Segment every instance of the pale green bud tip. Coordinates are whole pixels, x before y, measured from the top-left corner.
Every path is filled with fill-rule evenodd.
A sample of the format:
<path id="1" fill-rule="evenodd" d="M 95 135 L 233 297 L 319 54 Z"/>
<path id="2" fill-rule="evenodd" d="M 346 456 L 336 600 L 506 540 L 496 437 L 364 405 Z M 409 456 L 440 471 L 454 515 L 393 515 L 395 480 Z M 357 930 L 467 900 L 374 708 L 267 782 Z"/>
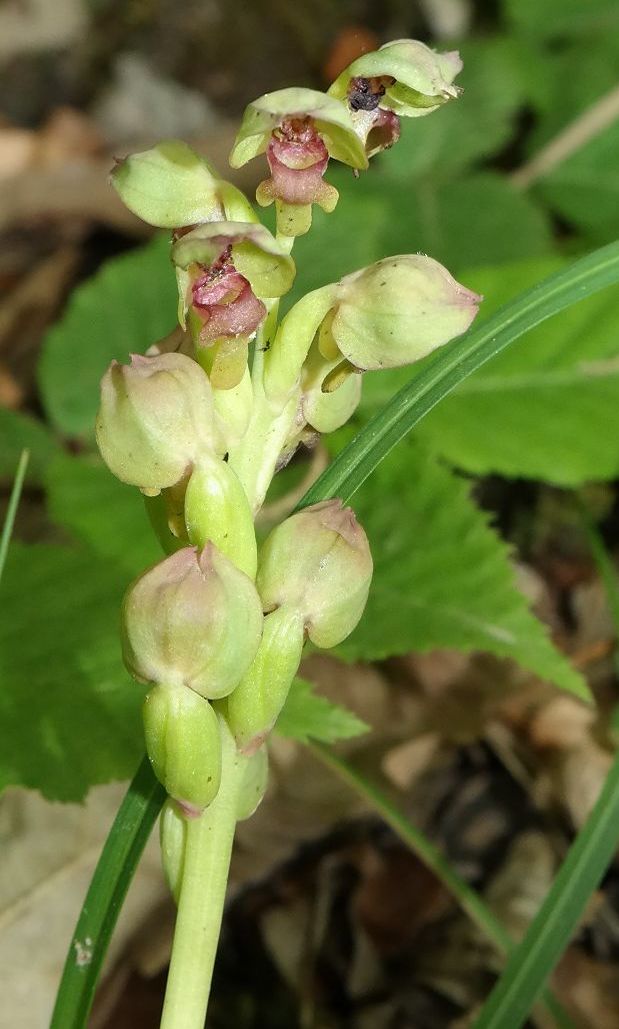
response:
<path id="1" fill-rule="evenodd" d="M 186 814 L 196 816 L 214 799 L 218 792 L 221 778 L 222 748 L 218 719 L 210 703 L 193 691 L 182 686 L 158 685 L 148 693 L 143 708 L 146 748 L 155 774 L 170 796 L 178 802 Z"/>
<path id="2" fill-rule="evenodd" d="M 156 495 L 160 490 L 175 485 L 189 472 L 201 452 L 220 449 L 216 434 L 211 385 L 205 373 L 195 361 L 181 353 L 165 353 L 148 357 L 133 354 L 129 366 L 113 362 L 101 381 L 101 401 L 96 423 L 96 436 L 101 455 L 112 472 L 122 481 L 137 486 L 149 495 Z"/>
<path id="3" fill-rule="evenodd" d="M 423 255 L 403 255 L 389 258 L 342 279 L 338 288 L 338 298 L 320 346 L 331 354 L 330 343 L 356 368 L 362 371 L 398 367 L 413 363 L 466 331 L 477 314 L 478 305 L 483 298 L 457 282 L 440 263 Z"/>
<path id="4" fill-rule="evenodd" d="M 238 684 L 254 658 L 260 642 L 263 620 L 261 603 L 253 582 L 209 542 L 202 550 L 191 547 L 181 549 L 147 571 L 134 582 L 125 596 L 122 623 L 124 660 L 131 674 L 139 681 L 172 686 L 187 686 L 210 700 L 226 696 Z"/>
<path id="5" fill-rule="evenodd" d="M 311 506 L 292 516 L 272 531 L 263 545 L 259 558 L 257 584 L 266 612 L 284 606 L 301 612 L 307 634 L 315 645 L 326 648 L 334 646 L 347 637 L 357 624 L 365 606 L 372 575 L 372 559 L 366 535 L 351 509 L 343 507 L 340 499 L 334 499 Z"/>
<path id="6" fill-rule="evenodd" d="M 218 192 L 220 184 L 206 161 L 181 140 L 164 141 L 150 150 L 132 155 L 118 162 L 111 174 L 111 182 L 128 208 L 145 222 L 161 228 L 177 228 L 223 217 L 223 208 Z"/>

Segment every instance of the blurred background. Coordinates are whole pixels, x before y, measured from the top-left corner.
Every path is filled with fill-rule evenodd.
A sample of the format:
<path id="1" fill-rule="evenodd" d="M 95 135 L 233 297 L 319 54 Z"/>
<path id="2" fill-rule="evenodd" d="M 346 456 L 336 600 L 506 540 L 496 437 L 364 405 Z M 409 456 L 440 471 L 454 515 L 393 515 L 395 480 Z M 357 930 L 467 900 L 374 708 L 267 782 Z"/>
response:
<path id="1" fill-rule="evenodd" d="M 463 98 L 432 116 L 404 124 L 402 141 L 357 181 L 346 168 L 328 170 L 342 197 L 334 216 L 315 213 L 316 228 L 294 248 L 299 271 L 293 297 L 390 253 L 424 251 L 444 263 L 464 284 L 483 289 L 492 307 L 571 259 L 619 236 L 619 7 L 616 0 L 260 0 L 0 0 L 0 481 L 5 508 L 20 450 L 29 445 L 31 459 L 15 537 L 18 546 L 96 538 L 103 569 L 117 556 L 116 525 L 97 482 L 73 473 L 70 459 L 90 455 L 98 380 L 132 314 L 132 278 L 122 288 L 102 271 L 96 300 L 73 292 L 113 259 L 147 243 L 152 231 L 124 209 L 106 179 L 114 160 L 169 136 L 184 138 L 242 187 L 251 191 L 265 172 L 261 160 L 228 175 L 227 156 L 244 105 L 263 92 L 294 84 L 324 89 L 350 60 L 390 39 L 413 36 L 439 49 L 461 49 Z M 564 393 L 524 392 L 509 408 L 515 435 L 493 437 L 481 405 L 471 416 L 465 443 L 446 407 L 419 430 L 425 444 L 441 436 L 443 457 L 466 473 L 478 502 L 513 548 L 520 587 L 557 642 L 597 692 L 599 716 L 505 659 L 443 648 L 347 666 L 333 658 L 311 657 L 305 670 L 327 695 L 347 704 L 373 727 L 373 736 L 346 744 L 349 755 L 381 780 L 518 937 L 534 913 L 574 832 L 583 824 L 603 780 L 617 736 L 614 629 L 570 490 L 582 487 L 612 552 L 619 546 L 619 511 L 615 481 L 619 468 L 619 304 L 615 298 L 557 335 L 545 358 L 551 367 L 570 361 L 610 359 L 580 422 L 562 421 L 588 386 L 572 375 Z M 255 820 L 241 826 L 209 1024 L 212 1029 L 432 1029 L 464 1027 L 501 967 L 500 959 L 438 881 L 360 800 L 303 749 L 283 738 L 274 744 L 272 789 Z M 82 793 L 63 757 L 56 722 L 43 712 L 37 727 L 51 757 L 39 770 L 28 748 L 27 704 L 39 689 L 27 661 L 31 633 L 53 624 L 54 647 L 64 647 L 66 622 L 53 623 L 54 589 L 69 593 L 88 573 L 68 545 L 62 562 L 49 561 L 49 598 L 22 567 L 8 584 L 6 681 L 24 685 L 19 705 L 6 690 L 2 706 L 10 788 L 0 800 L 3 879 L 0 889 L 0 965 L 6 973 L 1 1024 L 32 1029 L 46 1024 L 75 916 L 123 787 L 98 784 L 81 805 Z M 174 912 L 161 878 L 156 841 L 152 841 L 120 924 L 91 1024 L 94 1029 L 158 1026 Z M 619 1023 L 619 874 L 609 871 L 557 973 L 556 989 L 581 1028 L 614 1029 Z M 100 571 L 91 594 L 78 597 L 71 618 L 86 622 L 96 610 L 113 628 L 119 587 Z M 119 714 L 114 768 L 129 775 L 140 743 L 134 701 Z M 153 276 L 152 319 L 161 333 L 174 322 L 173 283 Z M 67 686 L 56 702 L 73 741 L 79 733 L 75 697 Z M 366 415 L 402 381 L 397 372 L 367 392 Z M 300 456 L 287 488 L 306 475 L 309 458 Z M 144 260 L 141 283 L 160 242 L 153 241 Z M 114 779 L 101 764 L 87 782 Z M 151 342 L 149 319 L 135 332 Z M 151 559 L 146 541 L 136 566 Z"/>

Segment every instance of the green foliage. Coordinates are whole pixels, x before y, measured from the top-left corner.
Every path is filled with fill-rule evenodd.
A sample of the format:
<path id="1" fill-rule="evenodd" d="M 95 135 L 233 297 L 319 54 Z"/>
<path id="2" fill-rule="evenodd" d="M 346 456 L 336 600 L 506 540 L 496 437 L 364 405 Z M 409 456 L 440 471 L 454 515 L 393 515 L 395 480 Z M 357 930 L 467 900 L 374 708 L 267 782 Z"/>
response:
<path id="1" fill-rule="evenodd" d="M 583 679 L 553 647 L 545 629 L 529 611 L 524 598 L 517 590 L 507 548 L 488 525 L 488 518 L 471 502 L 468 485 L 416 445 L 406 441 L 375 471 L 355 499 L 355 509 L 368 534 L 375 561 L 375 573 L 366 611 L 355 633 L 337 649 L 347 660 L 375 660 L 408 652 L 453 647 L 464 651 L 481 650 L 503 657 L 511 657 L 541 677 L 585 699 L 589 694 Z"/>
<path id="2" fill-rule="evenodd" d="M 46 545 L 26 546 L 12 543 L 2 584 L 3 615 L 0 626 L 0 678 L 3 684 L 0 702 L 0 733 L 3 743 L 0 759 L 0 789 L 12 783 L 39 789 L 48 799 L 74 801 L 82 799 L 91 785 L 129 776 L 142 750 L 140 716 L 142 692 L 123 672 L 118 639 L 118 610 L 126 584 L 126 571 L 114 563 L 99 559 L 90 550 Z"/>
<path id="3" fill-rule="evenodd" d="M 97 557 L 115 562 L 125 570 L 127 578 L 135 576 L 149 565 L 160 559 L 161 553 L 145 514 L 143 499 L 138 490 L 121 483 L 112 476 L 100 459 L 92 456 L 78 458 L 61 455 L 49 465 L 46 481 L 49 515 L 55 523 L 68 529 L 75 540 L 87 544 Z"/>
<path id="4" fill-rule="evenodd" d="M 0 478 L 11 481 L 21 453 L 24 448 L 29 450 L 30 456 L 26 477 L 28 483 L 38 483 L 42 480 L 46 467 L 58 448 L 57 442 L 41 421 L 26 415 L 0 407 Z"/>
<path id="5" fill-rule="evenodd" d="M 437 453 L 468 472 L 478 474 L 499 473 L 507 476 L 537 478 L 562 486 L 574 486 L 593 479 L 611 479 L 619 475 L 619 313 L 616 286 L 597 293 L 528 333 L 520 342 L 477 371 L 423 421 L 416 434 Z M 464 275 L 466 284 L 484 294 L 478 325 L 514 296 L 565 264 L 556 259 L 477 270 Z M 366 417 L 380 407 L 388 395 L 405 383 L 407 374 L 386 372 L 365 379 L 361 416 Z"/>
<path id="6" fill-rule="evenodd" d="M 278 718 L 276 729 L 280 735 L 305 743 L 312 740 L 328 743 L 357 736 L 369 730 L 368 726 L 349 710 L 315 693 L 313 684 L 297 677 L 293 682 L 285 704 Z"/>
<path id="7" fill-rule="evenodd" d="M 615 0 L 544 0 L 544 4 L 536 0 L 503 0 L 504 9 L 508 18 L 515 27 L 533 35 L 545 38 L 561 38 L 576 36 L 604 34 L 619 30 L 619 12 Z"/>
<path id="8" fill-rule="evenodd" d="M 48 416 L 56 429 L 64 434 L 91 440 L 94 435 L 94 420 L 98 405 L 100 380 L 111 359 L 126 360 L 131 352 L 141 352 L 171 331 L 175 324 L 177 293 L 174 275 L 167 256 L 168 242 L 163 236 L 146 246 L 106 263 L 101 270 L 73 293 L 64 316 L 47 334 L 39 367 L 39 384 Z"/>

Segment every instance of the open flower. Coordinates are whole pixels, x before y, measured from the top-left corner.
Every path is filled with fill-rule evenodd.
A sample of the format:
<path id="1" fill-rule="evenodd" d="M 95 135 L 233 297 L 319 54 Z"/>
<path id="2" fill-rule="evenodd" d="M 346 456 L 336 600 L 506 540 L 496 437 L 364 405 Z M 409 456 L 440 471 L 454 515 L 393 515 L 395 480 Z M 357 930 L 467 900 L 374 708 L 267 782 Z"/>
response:
<path id="1" fill-rule="evenodd" d="M 292 259 L 262 225 L 246 222 L 211 222 L 197 227 L 179 237 L 172 247 L 172 258 L 178 270 L 180 301 L 179 318 L 183 326 L 188 318 L 193 337 L 199 348 L 213 348 L 209 371 L 212 384 L 220 389 L 230 389 L 240 382 L 247 363 L 247 347 L 267 313 L 265 300 L 283 295 L 290 287 L 294 279 L 295 269 Z"/>
<path id="2" fill-rule="evenodd" d="M 457 98 L 462 91 L 452 82 L 463 66 L 458 52 L 437 53 L 419 41 L 403 39 L 388 43 L 376 51 L 362 55 L 343 71 L 329 89 L 329 95 L 347 102 L 351 115 L 351 119 L 369 157 L 393 144 L 399 137 L 399 117 L 420 117 L 431 113 L 451 99 Z"/>
<path id="3" fill-rule="evenodd" d="M 293 88 L 267 94 L 248 105 L 230 156 L 230 164 L 236 169 L 265 151 L 272 176 L 259 185 L 256 196 L 262 206 L 276 203 L 278 231 L 289 236 L 300 235 L 308 231 L 311 224 L 311 209 L 314 202 L 328 212 L 334 210 L 338 197 L 337 190 L 323 180 L 330 156 L 358 170 L 367 167 L 367 159 L 345 104 L 338 99 L 311 89 Z"/>

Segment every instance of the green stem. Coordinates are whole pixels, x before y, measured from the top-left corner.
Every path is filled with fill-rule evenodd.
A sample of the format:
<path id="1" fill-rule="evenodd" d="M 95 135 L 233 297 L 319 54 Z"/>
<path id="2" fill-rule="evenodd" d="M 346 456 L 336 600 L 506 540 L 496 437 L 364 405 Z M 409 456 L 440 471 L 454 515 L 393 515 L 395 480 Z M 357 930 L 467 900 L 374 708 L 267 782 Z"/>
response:
<path id="1" fill-rule="evenodd" d="M 18 507 L 30 455 L 28 450 L 24 449 L 21 453 L 8 505 L 5 519 L 0 538 L 0 579 L 2 576 L 16 517 Z"/>
<path id="2" fill-rule="evenodd" d="M 200 817 L 188 821 L 182 879 L 168 980 L 160 1029 L 203 1029 L 206 1013 L 223 912 L 236 820 L 238 796 L 244 765 L 235 752 L 224 749 L 224 762 L 220 789 L 215 799 Z"/>

